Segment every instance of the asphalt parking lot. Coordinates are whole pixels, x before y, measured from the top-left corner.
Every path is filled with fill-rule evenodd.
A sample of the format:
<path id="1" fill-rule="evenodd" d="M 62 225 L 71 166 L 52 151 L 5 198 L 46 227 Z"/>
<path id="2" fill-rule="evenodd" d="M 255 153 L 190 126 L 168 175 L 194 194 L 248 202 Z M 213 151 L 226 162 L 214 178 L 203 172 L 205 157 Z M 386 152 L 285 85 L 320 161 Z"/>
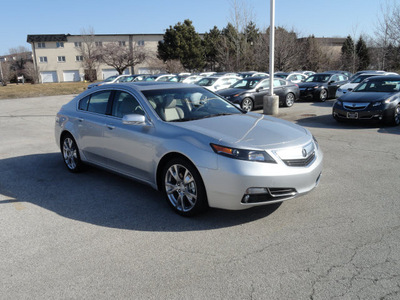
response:
<path id="1" fill-rule="evenodd" d="M 206 214 L 190 219 L 176 215 L 158 193 L 149 187 L 92 167 L 80 175 L 67 172 L 55 143 L 53 129 L 55 112 L 73 96 L 0 100 L 0 294 L 2 299 L 400 299 L 400 127 L 387 127 L 375 124 L 336 123 L 331 116 L 332 99 L 324 103 L 300 102 L 289 108 L 280 108 L 280 117 L 308 128 L 316 137 L 325 154 L 324 170 L 320 185 L 311 194 L 277 205 L 260 207 L 243 211 L 210 210 Z"/>

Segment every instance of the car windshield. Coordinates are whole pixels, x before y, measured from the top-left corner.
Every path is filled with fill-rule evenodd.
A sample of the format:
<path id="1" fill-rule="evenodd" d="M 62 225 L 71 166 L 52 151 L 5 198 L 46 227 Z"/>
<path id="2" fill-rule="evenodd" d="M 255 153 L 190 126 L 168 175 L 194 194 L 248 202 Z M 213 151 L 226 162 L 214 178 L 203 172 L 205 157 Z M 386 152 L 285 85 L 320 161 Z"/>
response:
<path id="1" fill-rule="evenodd" d="M 212 86 L 217 80 L 217 78 L 204 78 L 200 80 L 195 84 L 202 86 Z"/>
<path id="2" fill-rule="evenodd" d="M 253 79 L 250 77 L 248 78 L 247 78 L 240 80 L 232 85 L 231 86 L 230 88 L 249 89 L 250 89 L 254 87 L 260 80 L 261 79 Z"/>
<path id="3" fill-rule="evenodd" d="M 111 76 L 104 80 L 104 82 L 109 82 L 113 80 L 118 77 L 116 74 L 115 76 Z"/>
<path id="4" fill-rule="evenodd" d="M 358 85 L 354 90 L 354 92 L 381 92 L 392 93 L 399 92 L 400 88 L 400 80 L 368 80 Z"/>
<path id="5" fill-rule="evenodd" d="M 243 114 L 243 112 L 235 106 L 209 91 L 200 87 L 196 87 L 192 88 L 160 89 L 141 91 L 161 119 L 168 122 L 181 122 L 213 117 L 224 115 L 239 114 Z"/>
<path id="6" fill-rule="evenodd" d="M 363 81 L 365 79 L 369 77 L 376 76 L 374 75 L 362 75 L 358 76 L 351 81 L 350 83 L 359 83 Z"/>
<path id="7" fill-rule="evenodd" d="M 330 77 L 330 75 L 327 75 L 319 74 L 317 75 L 312 75 L 305 80 L 305 82 L 328 82 L 328 81 Z"/>
<path id="8" fill-rule="evenodd" d="M 126 76 L 121 78 L 120 77 L 119 82 L 129 82 L 133 80 L 134 78 L 134 76 Z"/>

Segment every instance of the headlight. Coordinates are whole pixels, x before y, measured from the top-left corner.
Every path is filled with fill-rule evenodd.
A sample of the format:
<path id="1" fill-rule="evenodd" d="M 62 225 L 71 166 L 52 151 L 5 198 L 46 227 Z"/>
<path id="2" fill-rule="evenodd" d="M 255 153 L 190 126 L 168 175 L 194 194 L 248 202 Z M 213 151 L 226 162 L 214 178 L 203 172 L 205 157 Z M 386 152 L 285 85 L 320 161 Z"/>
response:
<path id="1" fill-rule="evenodd" d="M 381 105 L 382 103 L 383 102 L 380 101 L 372 103 L 373 108 L 374 107 L 377 107 Z"/>
<path id="2" fill-rule="evenodd" d="M 319 148 L 319 146 L 318 142 L 315 137 L 316 136 L 312 136 L 317 149 Z"/>
<path id="3" fill-rule="evenodd" d="M 241 160 L 253 161 L 269 163 L 276 163 L 276 162 L 266 151 L 252 150 L 240 149 L 227 147 L 219 145 L 214 144 L 210 144 L 210 145 L 215 153 L 228 157 Z"/>
<path id="4" fill-rule="evenodd" d="M 337 89 L 338 92 L 342 92 L 342 89 L 340 88 Z"/>
<path id="5" fill-rule="evenodd" d="M 390 103 L 398 99 L 398 97 L 394 96 L 391 97 L 383 101 L 383 103 Z"/>
<path id="6" fill-rule="evenodd" d="M 317 89 L 320 88 L 318 87 L 320 86 L 316 86 L 312 88 Z"/>
<path id="7" fill-rule="evenodd" d="M 342 106 L 342 101 L 340 100 L 336 100 L 336 104 L 340 106 Z"/>

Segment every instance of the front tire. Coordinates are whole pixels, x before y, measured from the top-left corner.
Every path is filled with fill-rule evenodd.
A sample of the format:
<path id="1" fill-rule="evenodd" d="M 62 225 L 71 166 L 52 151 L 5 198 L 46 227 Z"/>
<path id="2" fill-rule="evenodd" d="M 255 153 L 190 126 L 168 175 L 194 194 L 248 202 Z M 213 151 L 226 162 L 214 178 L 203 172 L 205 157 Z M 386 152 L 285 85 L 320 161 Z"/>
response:
<path id="1" fill-rule="evenodd" d="M 75 173 L 81 171 L 82 169 L 83 164 L 80 158 L 78 146 L 77 146 L 76 142 L 73 137 L 69 134 L 65 134 L 62 138 L 61 143 L 61 153 L 63 157 L 64 162 L 67 167 L 69 171 Z"/>
<path id="2" fill-rule="evenodd" d="M 386 123 L 393 126 L 397 126 L 400 125 L 400 104 L 397 104 L 395 108 L 394 109 L 393 115 L 389 117 L 388 118 Z"/>
<path id="3" fill-rule="evenodd" d="M 198 214 L 206 210 L 208 207 L 206 192 L 203 182 L 199 173 L 192 163 L 182 158 L 174 158 L 167 163 L 163 169 L 162 184 L 162 189 L 167 201 L 174 211 L 180 215 L 188 217 Z"/>
<path id="4" fill-rule="evenodd" d="M 319 94 L 319 101 L 324 102 L 327 100 L 328 96 L 328 91 L 325 89 L 321 89 L 321 90 Z"/>
<path id="5" fill-rule="evenodd" d="M 285 98 L 284 106 L 289 107 L 293 106 L 293 105 L 295 101 L 295 95 L 292 93 L 288 93 Z"/>
<path id="6" fill-rule="evenodd" d="M 252 99 L 248 98 L 244 98 L 241 103 L 241 108 L 245 111 L 249 112 L 253 109 L 254 105 Z"/>

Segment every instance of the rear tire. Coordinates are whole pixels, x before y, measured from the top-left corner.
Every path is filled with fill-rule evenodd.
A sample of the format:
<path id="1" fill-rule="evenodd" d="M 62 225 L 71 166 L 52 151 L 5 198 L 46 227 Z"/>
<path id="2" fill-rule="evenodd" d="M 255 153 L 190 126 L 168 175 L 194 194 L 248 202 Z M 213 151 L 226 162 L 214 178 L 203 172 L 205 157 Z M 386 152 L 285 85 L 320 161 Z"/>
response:
<path id="1" fill-rule="evenodd" d="M 286 107 L 290 107 L 293 106 L 293 105 L 295 101 L 295 95 L 292 93 L 288 93 L 285 98 L 284 106 Z"/>

